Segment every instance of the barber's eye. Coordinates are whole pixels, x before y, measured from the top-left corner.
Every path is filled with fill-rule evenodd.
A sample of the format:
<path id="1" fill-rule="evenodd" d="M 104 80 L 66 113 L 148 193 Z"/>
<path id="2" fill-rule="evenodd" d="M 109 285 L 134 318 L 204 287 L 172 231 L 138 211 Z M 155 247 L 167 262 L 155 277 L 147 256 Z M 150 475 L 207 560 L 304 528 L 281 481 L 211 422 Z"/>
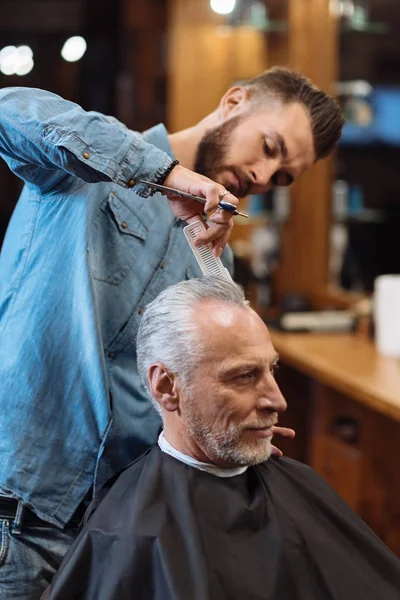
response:
<path id="1" fill-rule="evenodd" d="M 267 156 L 271 157 L 273 155 L 273 151 L 270 145 L 265 141 L 264 144 L 264 151 Z"/>
<path id="2" fill-rule="evenodd" d="M 292 184 L 294 179 L 293 178 L 290 174 L 285 171 L 277 171 L 271 178 L 272 183 L 276 186 L 283 187 L 288 186 Z"/>
<path id="3" fill-rule="evenodd" d="M 277 186 L 280 184 L 278 183 L 279 177 L 279 173 L 275 173 L 271 178 L 271 180 L 273 184 L 273 185 Z"/>

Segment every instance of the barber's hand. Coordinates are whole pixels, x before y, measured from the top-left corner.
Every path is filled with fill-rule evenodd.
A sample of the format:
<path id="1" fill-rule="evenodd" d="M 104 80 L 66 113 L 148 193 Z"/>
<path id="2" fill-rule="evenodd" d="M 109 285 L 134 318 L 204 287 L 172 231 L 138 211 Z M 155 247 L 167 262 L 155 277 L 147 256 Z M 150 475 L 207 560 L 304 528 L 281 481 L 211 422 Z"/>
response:
<path id="1" fill-rule="evenodd" d="M 219 209 L 218 204 L 223 194 L 226 201 L 237 206 L 238 202 L 237 198 L 229 193 L 225 193 L 226 189 L 221 185 L 178 164 L 171 172 L 164 182 L 165 186 L 172 187 L 184 192 L 203 197 L 207 200 L 206 204 L 173 196 L 168 197 L 169 204 L 172 211 L 177 217 L 190 223 L 196 220 L 201 220 L 205 223 L 202 217 L 202 212 L 211 213 L 208 220 L 212 223 L 205 233 L 196 238 L 196 245 L 212 242 L 213 246 L 213 251 L 216 256 L 220 255 L 228 240 L 233 224 L 233 213 L 228 211 Z"/>
<path id="2" fill-rule="evenodd" d="M 295 431 L 292 429 L 283 427 L 275 426 L 271 429 L 273 429 L 273 435 L 280 435 L 287 438 L 292 439 L 295 437 Z M 272 445 L 271 450 L 271 454 L 275 456 L 281 457 L 283 455 L 282 451 L 278 448 L 276 446 Z"/>

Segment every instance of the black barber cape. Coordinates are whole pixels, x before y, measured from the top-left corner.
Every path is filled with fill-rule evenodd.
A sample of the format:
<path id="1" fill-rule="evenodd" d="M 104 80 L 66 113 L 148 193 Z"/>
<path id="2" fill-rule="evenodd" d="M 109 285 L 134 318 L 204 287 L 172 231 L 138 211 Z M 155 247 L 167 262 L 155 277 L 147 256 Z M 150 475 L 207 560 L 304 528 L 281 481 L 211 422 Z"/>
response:
<path id="1" fill-rule="evenodd" d="M 48 597 L 52 600 L 357 600 L 400 600 L 400 561 L 310 467 L 286 458 L 271 458 L 263 464 L 249 468 L 241 475 L 223 478 L 193 468 L 164 453 L 156 446 L 123 471 L 87 523 L 65 558 L 54 580 Z"/>

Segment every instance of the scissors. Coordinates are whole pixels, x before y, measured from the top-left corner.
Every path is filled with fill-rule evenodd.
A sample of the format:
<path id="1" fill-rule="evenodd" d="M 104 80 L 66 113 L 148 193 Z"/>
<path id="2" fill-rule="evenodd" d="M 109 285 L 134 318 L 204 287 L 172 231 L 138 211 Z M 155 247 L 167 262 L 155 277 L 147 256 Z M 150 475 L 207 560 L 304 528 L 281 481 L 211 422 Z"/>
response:
<path id="1" fill-rule="evenodd" d="M 180 197 L 186 199 L 195 200 L 204 204 L 206 204 L 206 200 L 205 198 L 190 194 L 176 189 L 157 184 L 144 180 L 138 180 L 138 182 L 147 186 L 165 195 L 172 195 Z M 244 213 L 238 211 L 235 205 L 225 201 L 221 200 L 218 205 L 218 207 L 224 210 L 231 212 L 236 215 L 248 218 L 248 215 Z"/>

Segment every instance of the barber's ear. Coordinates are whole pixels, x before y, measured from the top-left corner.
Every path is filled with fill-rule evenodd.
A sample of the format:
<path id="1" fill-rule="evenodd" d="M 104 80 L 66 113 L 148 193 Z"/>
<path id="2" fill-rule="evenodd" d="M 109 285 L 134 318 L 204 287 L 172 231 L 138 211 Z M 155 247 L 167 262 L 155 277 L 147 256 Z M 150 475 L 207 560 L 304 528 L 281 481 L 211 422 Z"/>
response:
<path id="1" fill-rule="evenodd" d="M 150 366 L 148 373 L 148 377 L 151 393 L 154 399 L 159 403 L 161 408 L 169 412 L 173 412 L 179 409 L 179 384 L 177 378 L 174 374 L 169 372 L 167 368 L 161 363 L 155 363 Z"/>
<path id="2" fill-rule="evenodd" d="M 219 109 L 222 119 L 225 120 L 230 117 L 235 116 L 239 114 L 244 111 L 247 102 L 249 97 L 248 89 L 242 86 L 236 86 L 231 88 L 225 93 L 220 102 Z"/>

